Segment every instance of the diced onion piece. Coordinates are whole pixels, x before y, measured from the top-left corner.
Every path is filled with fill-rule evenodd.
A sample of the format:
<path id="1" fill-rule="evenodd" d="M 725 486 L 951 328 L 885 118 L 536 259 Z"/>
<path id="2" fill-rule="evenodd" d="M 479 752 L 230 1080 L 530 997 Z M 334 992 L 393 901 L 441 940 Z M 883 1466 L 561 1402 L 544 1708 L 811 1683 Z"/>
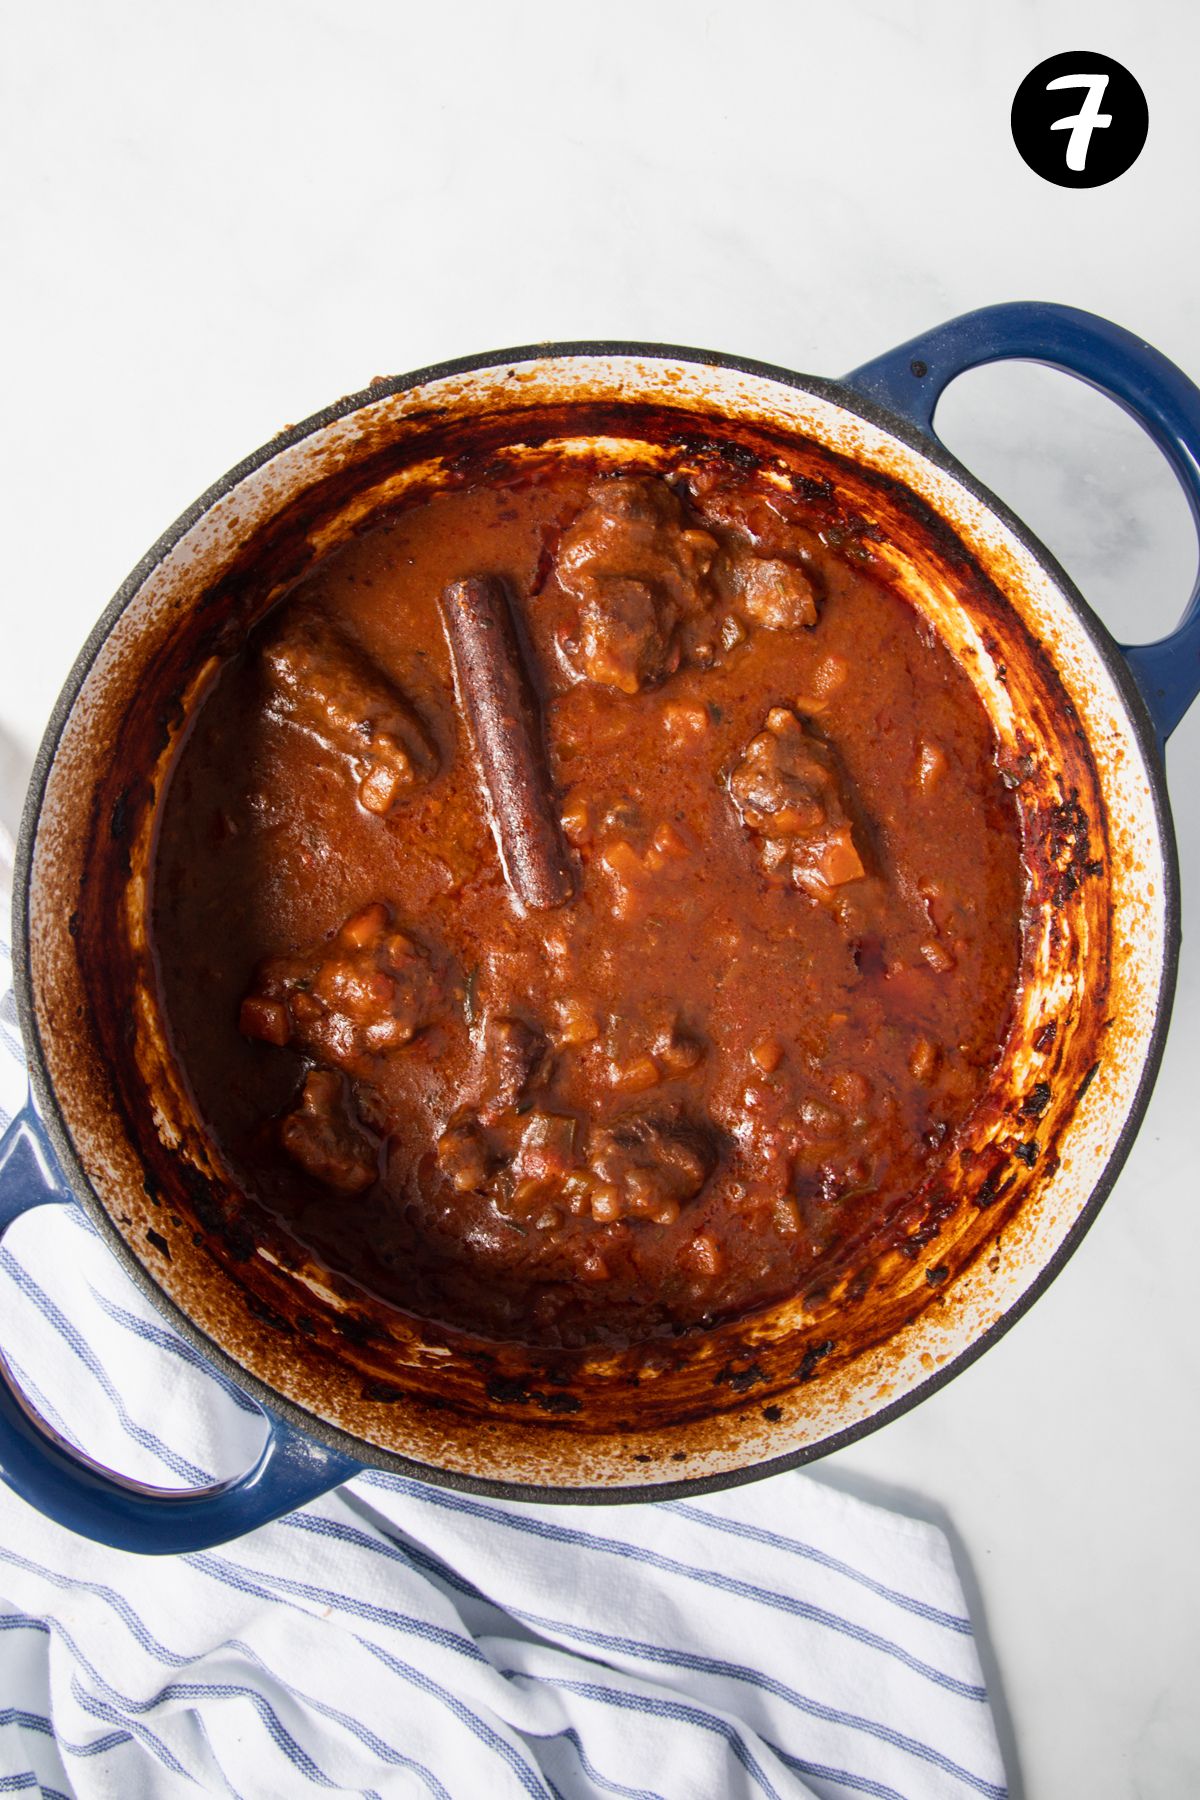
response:
<path id="1" fill-rule="evenodd" d="M 560 814 L 560 820 L 564 834 L 572 845 L 579 846 L 589 841 L 591 836 L 591 821 L 589 804 L 581 790 L 573 789 L 565 795 Z"/>
<path id="2" fill-rule="evenodd" d="M 590 1208 L 593 1219 L 601 1223 L 613 1222 L 621 1218 L 625 1210 L 623 1200 L 618 1188 L 613 1183 L 601 1182 L 593 1185 L 590 1196 Z"/>
<path id="3" fill-rule="evenodd" d="M 680 1074 L 696 1066 L 704 1057 L 704 1044 L 682 1028 L 677 1023 L 660 1033 L 653 1044 L 654 1054 L 658 1062 L 673 1074 Z"/>
<path id="4" fill-rule="evenodd" d="M 813 690 L 823 698 L 844 685 L 849 673 L 849 666 L 844 658 L 835 654 L 831 654 L 823 658 L 813 673 L 811 683 Z"/>
<path id="5" fill-rule="evenodd" d="M 800 1108 L 800 1117 L 809 1134 L 818 1139 L 830 1139 L 839 1135 L 843 1121 L 839 1111 L 815 1099 L 805 1099 Z"/>
<path id="6" fill-rule="evenodd" d="M 718 1241 L 709 1232 L 698 1232 L 687 1247 L 685 1254 L 688 1263 L 697 1273 L 711 1277 L 719 1275 L 724 1267 L 724 1256 Z"/>
<path id="7" fill-rule="evenodd" d="M 860 1070 L 844 1070 L 838 1072 L 830 1081 L 830 1090 L 834 1098 L 842 1105 L 853 1110 L 860 1110 L 865 1107 L 871 1096 L 871 1083 Z"/>
<path id="8" fill-rule="evenodd" d="M 776 1201 L 772 1209 L 772 1221 L 775 1227 L 781 1234 L 792 1236 L 799 1234 L 802 1224 L 799 1206 L 794 1198 L 785 1196 Z"/>

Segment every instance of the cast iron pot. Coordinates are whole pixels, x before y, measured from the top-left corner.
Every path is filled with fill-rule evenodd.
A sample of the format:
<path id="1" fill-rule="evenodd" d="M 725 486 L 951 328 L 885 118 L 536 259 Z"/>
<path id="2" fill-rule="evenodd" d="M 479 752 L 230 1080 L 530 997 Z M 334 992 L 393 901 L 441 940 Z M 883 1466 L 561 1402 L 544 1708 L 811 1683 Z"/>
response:
<path id="1" fill-rule="evenodd" d="M 872 1430 L 933 1391 L 1007 1329 L 1063 1266 L 1112 1186 L 1142 1117 L 1160 1058 L 1175 978 L 1179 924 L 1176 863 L 1161 748 L 1200 686 L 1200 587 L 1175 633 L 1155 644 L 1119 649 L 1043 547 L 945 451 L 932 430 L 935 402 L 953 376 L 992 359 L 1026 358 L 1067 370 L 1112 396 L 1142 423 L 1170 459 L 1200 520 L 1200 392 L 1154 349 L 1104 320 L 1058 306 L 1013 303 L 961 317 L 833 382 L 709 353 L 631 344 L 545 345 L 460 361 L 373 385 L 275 439 L 206 493 L 137 566 L 98 624 L 69 677 L 40 751 L 24 816 L 16 875 L 14 974 L 33 1096 L 0 1148 L 0 1227 L 45 1202 L 80 1203 L 166 1318 L 263 1407 L 269 1426 L 259 1463 L 242 1478 L 183 1496 L 125 1479 L 82 1456 L 41 1420 L 11 1379 L 0 1380 L 0 1474 L 47 1515 L 102 1542 L 144 1551 L 186 1551 L 230 1539 L 374 1465 L 455 1487 L 539 1501 L 647 1500 L 733 1484 L 814 1459 Z M 989 1091 L 907 1241 L 842 1290 L 664 1343 L 566 1355 L 487 1343 L 389 1311 L 288 1243 L 224 1171 L 171 1056 L 146 939 L 155 808 L 180 738 L 215 666 L 283 587 L 375 510 L 488 465 L 555 450 L 656 467 L 689 443 L 715 440 L 824 484 L 842 510 L 871 522 L 874 551 L 960 659 L 992 718 L 1022 818 L 1029 874 L 1026 949 L 1015 1023 Z"/>

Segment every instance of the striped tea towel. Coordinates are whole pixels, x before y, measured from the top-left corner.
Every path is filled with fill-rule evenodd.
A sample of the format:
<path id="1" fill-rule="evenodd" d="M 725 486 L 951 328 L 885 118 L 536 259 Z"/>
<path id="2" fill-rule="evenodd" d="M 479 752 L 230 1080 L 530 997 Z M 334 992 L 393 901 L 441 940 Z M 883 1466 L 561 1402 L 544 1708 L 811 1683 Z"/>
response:
<path id="1" fill-rule="evenodd" d="M 1004 1796 L 1004 1776 L 969 1619 L 944 1535 L 791 1474 L 697 1501 L 601 1509 L 502 1504 L 368 1472 L 337 1492 L 220 1550 L 164 1560 L 99 1548 L 50 1523 L 0 1485 L 0 1792 L 128 1800 L 212 1794 L 266 1800 L 317 1793 L 493 1800 L 622 1796 L 630 1800 L 788 1800 L 808 1795 L 906 1800 Z M 196 1485 L 247 1466 L 260 1439 L 260 1416 L 153 1313 L 78 1209 L 56 1206 L 20 1219 L 0 1247 L 0 1345 L 43 1416 L 106 1463 L 161 1485 Z M 0 953 L 0 1125 L 25 1098 L 7 951 Z"/>

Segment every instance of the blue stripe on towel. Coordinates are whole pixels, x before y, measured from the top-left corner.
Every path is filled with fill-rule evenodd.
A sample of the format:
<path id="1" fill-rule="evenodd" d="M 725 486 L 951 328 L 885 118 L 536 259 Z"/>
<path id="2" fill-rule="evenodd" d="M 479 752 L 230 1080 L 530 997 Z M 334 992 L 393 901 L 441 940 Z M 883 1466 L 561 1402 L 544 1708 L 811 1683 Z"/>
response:
<path id="1" fill-rule="evenodd" d="M 884 1636 L 817 1605 L 759 1587 L 740 1578 L 700 1568 L 631 1542 L 603 1537 L 541 1519 L 518 1515 L 493 1505 L 376 1470 L 368 1470 L 358 1480 L 444 1509 L 466 1513 L 513 1531 L 529 1533 L 549 1541 L 601 1551 L 747 1599 L 825 1627 L 892 1658 L 930 1682 L 971 1701 L 986 1702 L 986 1689 L 980 1684 L 964 1682 L 916 1656 Z"/>
<path id="2" fill-rule="evenodd" d="M 739 1731 L 727 1721 L 691 1703 L 606 1688 L 598 1683 L 566 1680 L 556 1677 L 552 1684 L 555 1690 L 572 1693 L 646 1715 L 681 1722 L 721 1737 L 742 1767 L 769 1800 L 781 1800 L 778 1792 Z M 521 1671 L 504 1670 L 503 1675 L 515 1679 L 541 1680 Z"/>
<path id="3" fill-rule="evenodd" d="M 108 1318 L 136 1337 L 152 1344 L 201 1372 L 230 1398 L 241 1411 L 266 1421 L 262 1409 L 192 1345 L 167 1328 L 137 1316 L 89 1283 L 89 1290 Z M 72 1208 L 69 1217 L 91 1224 L 79 1209 Z"/>
<path id="4" fill-rule="evenodd" d="M 131 1417 L 121 1396 L 97 1357 L 80 1333 L 38 1284 L 15 1259 L 9 1250 L 0 1245 L 0 1267 L 15 1283 L 20 1291 L 32 1302 L 92 1376 L 110 1403 L 118 1420 L 130 1438 L 155 1456 L 176 1474 L 198 1488 L 212 1482 L 212 1474 L 171 1449 L 154 1433 Z"/>
<path id="5" fill-rule="evenodd" d="M 421 1692 L 439 1699 L 482 1742 L 505 1760 L 534 1800 L 545 1800 L 546 1788 L 544 1779 L 532 1765 L 520 1758 L 504 1738 L 479 1715 L 475 1713 L 444 1687 L 365 1638 L 355 1637 L 362 1648 L 402 1676 Z M 192 1566 L 242 1592 L 292 1606 L 310 1619 L 313 1615 L 292 1600 L 273 1595 L 245 1572 L 203 1553 L 184 1559 Z"/>
<path id="6" fill-rule="evenodd" d="M 101 1600 L 111 1608 L 145 1652 L 170 1667 L 180 1669 L 190 1666 L 194 1659 L 189 1655 L 171 1650 L 147 1626 L 125 1596 L 105 1584 L 69 1578 L 0 1546 L 0 1560 L 34 1571 L 54 1585 L 69 1591 L 86 1592 Z M 388 1745 L 363 1723 L 320 1702 L 309 1699 L 314 1708 L 337 1720 L 386 1761 L 411 1768 L 420 1773 L 439 1800 L 450 1800 L 436 1777 L 421 1763 Z M 266 1673 L 270 1673 L 262 1659 L 246 1646 L 241 1646 Z M 33 1625 L 48 1632 L 50 1628 L 41 1621 L 22 1619 L 16 1622 Z M 0 1615 L 0 1625 L 14 1621 L 14 1615 Z M 161 1692 L 152 1704 L 157 1704 L 164 1696 Z"/>
<path id="7" fill-rule="evenodd" d="M 356 1544 L 368 1552 L 393 1557 L 456 1588 L 467 1597 L 484 1602 L 503 1615 L 506 1611 L 534 1629 L 664 1666 L 672 1666 L 743 1682 L 787 1703 L 808 1716 L 860 1732 L 942 1770 L 990 1800 L 1004 1800 L 1005 1789 L 968 1770 L 932 1746 L 893 1727 L 815 1700 L 767 1673 L 711 1656 L 678 1650 L 588 1628 L 560 1618 L 549 1618 L 509 1599 L 495 1601 L 429 1553 L 391 1539 L 384 1544 L 358 1528 L 305 1511 L 284 1521 L 287 1527 Z"/>
<path id="8" fill-rule="evenodd" d="M 831 1571 L 839 1573 L 913 1615 L 969 1636 L 973 1633 L 968 1617 L 947 1612 L 888 1586 L 842 1560 L 829 1555 L 816 1547 L 748 1522 L 736 1520 L 685 1502 L 664 1503 L 663 1510 L 674 1513 L 708 1529 L 724 1532 L 807 1559 Z"/>

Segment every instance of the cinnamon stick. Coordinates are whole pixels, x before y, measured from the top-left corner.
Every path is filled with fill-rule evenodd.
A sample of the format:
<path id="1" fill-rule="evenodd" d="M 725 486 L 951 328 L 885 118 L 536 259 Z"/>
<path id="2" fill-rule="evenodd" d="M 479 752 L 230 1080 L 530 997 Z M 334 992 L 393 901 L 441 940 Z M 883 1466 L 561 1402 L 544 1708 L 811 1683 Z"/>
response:
<path id="1" fill-rule="evenodd" d="M 506 882 L 522 908 L 544 911 L 564 903 L 573 891 L 572 873 L 552 801 L 552 789 L 544 752 L 538 707 L 524 663 L 504 583 L 494 576 L 476 576 L 450 584 L 441 595 L 441 608 L 452 655 L 456 680 L 489 801 L 491 822 Z"/>

